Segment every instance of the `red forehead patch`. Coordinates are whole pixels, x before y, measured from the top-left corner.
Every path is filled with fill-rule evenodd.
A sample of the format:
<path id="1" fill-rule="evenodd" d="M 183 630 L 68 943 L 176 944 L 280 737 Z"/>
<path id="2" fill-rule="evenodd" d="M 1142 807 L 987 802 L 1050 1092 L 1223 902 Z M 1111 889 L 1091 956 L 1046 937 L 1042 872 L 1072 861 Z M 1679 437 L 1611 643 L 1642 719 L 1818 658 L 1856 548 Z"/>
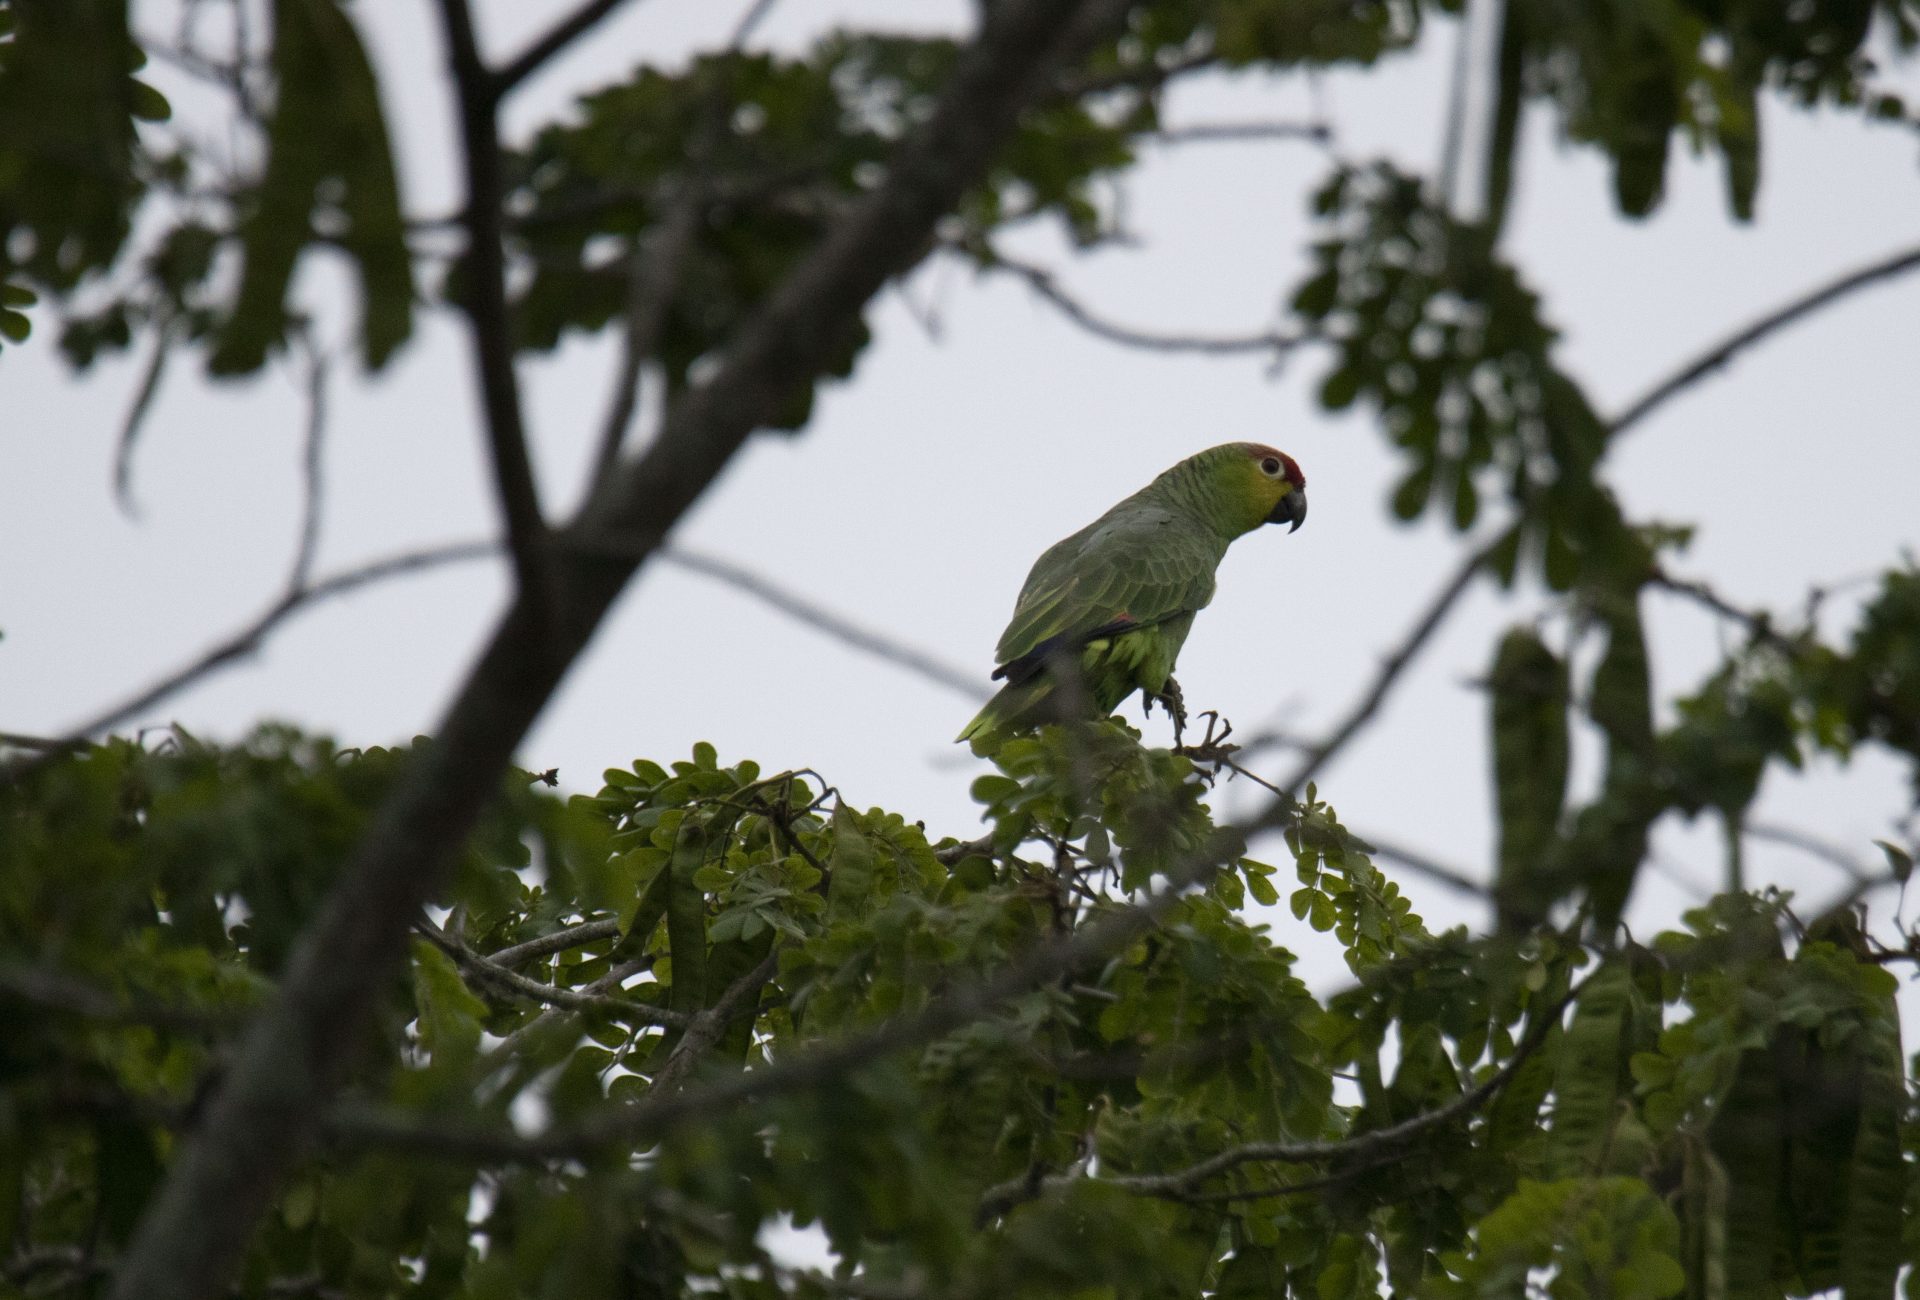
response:
<path id="1" fill-rule="evenodd" d="M 1255 459 L 1276 458 L 1282 462 L 1289 480 L 1301 488 L 1305 486 L 1304 475 L 1295 460 L 1284 452 L 1264 444 L 1250 442 L 1242 444 L 1249 456 Z"/>

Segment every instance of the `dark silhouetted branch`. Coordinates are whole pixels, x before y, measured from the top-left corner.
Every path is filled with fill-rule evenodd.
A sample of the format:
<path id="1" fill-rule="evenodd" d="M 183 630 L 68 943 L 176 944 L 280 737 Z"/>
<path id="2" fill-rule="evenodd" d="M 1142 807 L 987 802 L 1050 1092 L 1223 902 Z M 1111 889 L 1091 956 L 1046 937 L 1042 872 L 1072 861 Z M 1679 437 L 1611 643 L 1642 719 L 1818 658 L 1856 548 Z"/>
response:
<path id="1" fill-rule="evenodd" d="M 1738 355 L 1773 334 L 1859 290 L 1920 268 L 1920 248 L 1910 248 L 1847 274 L 1788 303 L 1728 337 L 1631 402 L 1611 423 L 1611 432 L 1618 435 L 1641 422 L 1654 411 L 1707 376 L 1729 364 Z"/>
<path id="2" fill-rule="evenodd" d="M 545 525 L 529 455 L 506 292 L 501 201 L 504 195 L 496 81 L 481 62 L 467 0 L 438 0 L 459 107 L 465 195 L 461 219 L 467 235 L 464 287 L 458 303 L 468 322 L 497 497 L 520 587 L 528 591 L 547 591 L 549 575 Z"/>
<path id="3" fill-rule="evenodd" d="M 1301 142 L 1323 145 L 1332 143 L 1333 130 L 1326 122 L 1235 122 L 1199 123 L 1176 127 L 1165 127 L 1145 137 L 1150 143 L 1165 145 L 1179 145 L 1192 143 Z"/>
<path id="4" fill-rule="evenodd" d="M 497 556 L 501 548 L 494 542 L 464 542 L 407 552 L 352 568 L 284 595 L 251 623 L 205 651 L 195 660 L 163 677 L 61 737 L 47 742 L 48 748 L 80 748 L 90 739 L 148 710 L 222 668 L 256 653 L 270 634 L 287 619 L 313 605 L 387 579 L 455 563 Z M 0 784 L 18 777 L 24 767 L 0 767 Z"/>
<path id="5" fill-rule="evenodd" d="M 628 0 L 589 0 L 537 38 L 520 54 L 510 60 L 487 78 L 486 89 L 491 99 L 497 102 L 617 9 Z"/>
<path id="6" fill-rule="evenodd" d="M 480 983 L 504 993 L 572 1011 L 599 1011 L 631 1021 L 662 1025 L 685 1026 L 692 1020 L 686 1014 L 656 1005 L 602 993 L 569 989 L 532 979 L 475 952 L 424 917 L 415 924 L 418 931 Z"/>
<path id="7" fill-rule="evenodd" d="M 463 847 L 524 736 L 637 568 L 716 479 L 751 433 L 830 367 L 875 292 L 924 257 L 937 223 L 983 175 L 1027 107 L 1056 85 L 1060 68 L 1118 30 L 1129 6 L 1121 0 L 1006 0 L 986 8 L 981 32 L 958 51 L 952 73 L 927 118 L 897 146 L 880 181 L 841 216 L 716 355 L 710 371 L 673 404 L 646 453 L 621 469 L 572 526 L 585 546 L 556 565 L 553 591 L 522 587 L 428 745 L 417 750 L 289 957 L 278 997 L 256 1017 L 196 1127 L 184 1138 L 121 1258 L 112 1300 L 193 1300 L 223 1290 L 285 1170 L 312 1142 L 334 1095 L 359 1058 L 371 1010 L 405 955 L 407 928 Z M 474 252 L 498 268 L 498 177 L 483 165 L 493 116 L 473 112 L 478 68 L 461 0 L 442 0 L 464 81 L 462 128 L 469 137 L 469 182 L 471 230 L 493 236 Z M 669 1122 L 730 1096 L 745 1101 L 779 1071 L 789 1086 L 843 1067 L 829 1052 L 797 1055 L 727 1084 L 689 1090 L 615 1114 L 649 1125 Z M 513 360 L 505 320 L 474 295 L 470 320 L 487 355 Z M 939 1033 L 938 1016 L 911 1022 L 915 1033 Z M 626 554 L 603 559 L 592 544 L 618 545 Z M 572 1135 L 592 1146 L 605 1139 L 592 1129 Z M 478 264 L 473 279 L 500 285 Z"/>
<path id="8" fill-rule="evenodd" d="M 1059 286 L 1055 273 L 1044 267 L 1016 259 L 992 250 L 967 249 L 968 256 L 983 256 L 985 269 L 1003 271 L 1024 280 L 1032 289 L 1074 323 L 1099 338 L 1133 348 L 1162 352 L 1224 356 L 1269 353 L 1277 362 L 1307 337 L 1275 330 L 1241 335 L 1197 335 L 1151 332 L 1111 322 L 1091 310 Z"/>
<path id="9" fill-rule="evenodd" d="M 1443 624 L 1484 564 L 1490 548 L 1484 545 L 1475 548 L 1435 596 L 1398 647 L 1386 658 L 1368 690 L 1327 737 L 1310 747 L 1291 775 L 1278 784 L 1289 793 L 1298 793 L 1374 717 L 1405 670 Z"/>
<path id="10" fill-rule="evenodd" d="M 664 562 L 733 587 L 760 600 L 801 623 L 852 648 L 893 664 L 978 703 L 990 693 L 981 683 L 982 675 L 967 673 L 899 640 L 859 625 L 849 619 L 789 591 L 765 577 L 727 560 L 678 547 L 663 547 L 657 554 Z"/>

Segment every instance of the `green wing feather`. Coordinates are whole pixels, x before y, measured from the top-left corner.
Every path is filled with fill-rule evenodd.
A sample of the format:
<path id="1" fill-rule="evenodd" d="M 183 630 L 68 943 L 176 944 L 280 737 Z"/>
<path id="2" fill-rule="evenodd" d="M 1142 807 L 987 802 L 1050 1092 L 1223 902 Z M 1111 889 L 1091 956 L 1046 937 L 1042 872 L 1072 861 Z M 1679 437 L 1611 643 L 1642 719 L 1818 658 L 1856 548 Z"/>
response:
<path id="1" fill-rule="evenodd" d="M 1160 690 L 1190 627 L 1193 613 L 1207 604 L 1215 592 L 1214 572 L 1227 547 L 1218 534 L 1185 514 L 1131 497 L 1094 523 L 1049 548 L 1033 566 L 995 653 L 1002 666 L 1031 654 L 1057 636 L 1072 644 L 1123 617 L 1143 627 L 1087 643 L 1081 660 L 1094 706 L 1109 712 L 1137 687 Z M 959 736 L 981 753 L 991 752 L 1003 737 L 1036 721 L 1053 686 L 1044 672 L 1006 685 Z"/>
<path id="2" fill-rule="evenodd" d="M 1214 595 L 1214 573 L 1225 549 L 1214 534 L 1171 510 L 1129 501 L 1096 522 L 1049 548 L 1036 562 L 1018 598 L 1014 614 L 997 647 L 996 662 L 1003 664 L 1030 653 L 1050 637 L 1082 635 L 1125 615 L 1140 623 L 1153 623 L 1204 607 Z"/>

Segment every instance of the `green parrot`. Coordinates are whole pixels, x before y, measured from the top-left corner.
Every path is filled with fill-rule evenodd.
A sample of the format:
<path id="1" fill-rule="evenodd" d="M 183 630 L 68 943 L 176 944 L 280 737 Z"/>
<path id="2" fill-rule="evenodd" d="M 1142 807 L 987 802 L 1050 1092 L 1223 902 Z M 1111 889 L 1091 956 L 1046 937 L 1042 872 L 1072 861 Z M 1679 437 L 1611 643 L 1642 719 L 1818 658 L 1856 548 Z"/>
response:
<path id="1" fill-rule="evenodd" d="M 1234 539 L 1267 523 L 1301 525 L 1307 514 L 1304 475 L 1291 456 L 1263 444 L 1240 442 L 1216 446 L 1182 461 L 1086 527 L 1048 548 L 1035 563 L 1019 595 L 1012 620 L 999 640 L 993 677 L 1006 683 L 960 734 L 976 754 L 989 755 L 1010 735 L 1056 720 L 1065 710 L 1106 716 L 1137 689 L 1179 714 L 1179 695 L 1171 674 L 1197 611 L 1209 603 L 1215 591 L 1215 569 Z M 1054 662 L 1077 654 L 1084 698 L 1076 705 L 1050 672 Z"/>

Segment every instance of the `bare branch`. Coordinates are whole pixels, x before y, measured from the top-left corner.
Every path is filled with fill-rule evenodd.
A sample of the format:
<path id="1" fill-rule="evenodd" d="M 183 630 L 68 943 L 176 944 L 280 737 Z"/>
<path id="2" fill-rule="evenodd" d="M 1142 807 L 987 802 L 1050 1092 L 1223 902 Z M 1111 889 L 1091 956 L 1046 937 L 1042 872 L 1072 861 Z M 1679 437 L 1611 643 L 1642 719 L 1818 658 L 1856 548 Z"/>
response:
<path id="1" fill-rule="evenodd" d="M 731 1075 L 698 1088 L 672 1093 L 655 1090 L 636 1103 L 607 1109 L 528 1137 L 465 1125 L 432 1123 L 386 1111 L 364 1110 L 341 1114 L 333 1126 L 339 1136 L 444 1158 L 489 1161 L 534 1161 L 582 1156 L 616 1142 L 644 1142 L 695 1116 L 724 1114 L 750 1102 L 812 1088 L 893 1053 L 929 1042 L 991 1014 L 1010 1000 L 1107 959 L 1145 934 L 1187 889 L 1205 876 L 1239 841 L 1239 833 L 1224 829 L 1173 870 L 1163 888 L 1086 926 L 1036 946 L 992 976 L 939 997 L 918 1012 L 890 1020 L 864 1033 L 800 1048 L 762 1068 Z"/>
<path id="2" fill-rule="evenodd" d="M 612 480 L 612 472 L 633 421 L 644 365 L 657 349 L 678 288 L 685 260 L 699 227 L 704 186 L 697 178 L 669 205 L 666 214 L 635 248 L 630 258 L 629 291 L 621 363 L 599 441 L 589 493 Z"/>
<path id="3" fill-rule="evenodd" d="M 303 485 L 303 510 L 301 531 L 287 586 L 289 594 L 301 592 L 307 587 L 317 555 L 323 511 L 322 453 L 327 417 L 326 399 L 327 395 L 328 360 L 308 334 L 303 330 L 299 335 L 307 360 L 307 416 L 302 463 Z"/>
<path id="4" fill-rule="evenodd" d="M 1333 131 L 1329 124 L 1319 121 L 1297 122 L 1250 122 L 1197 123 L 1184 126 L 1163 128 L 1146 137 L 1150 143 L 1162 145 L 1179 145 L 1191 143 L 1302 142 L 1323 146 L 1332 143 Z"/>
<path id="5" fill-rule="evenodd" d="M 990 694 L 980 683 L 980 674 L 970 674 L 892 637 L 866 627 L 791 592 L 767 578 L 727 560 L 678 547 L 662 547 L 656 554 L 666 563 L 715 580 L 755 597 L 799 622 L 854 649 L 893 664 L 976 702 Z"/>
<path id="6" fill-rule="evenodd" d="M 510 968 L 572 948 L 620 936 L 622 925 L 616 918 L 584 922 L 489 954 L 486 959 L 496 965 Z"/>
<path id="7" fill-rule="evenodd" d="M 416 929 L 434 945 L 483 983 L 500 991 L 571 1011 L 600 1011 L 626 1019 L 661 1025 L 686 1026 L 692 1019 L 681 1012 L 631 999 L 564 988 L 532 979 L 477 953 L 422 916 L 416 923 Z"/>
<path id="8" fill-rule="evenodd" d="M 224 667 L 254 654 L 281 623 L 310 606 L 386 579 L 455 563 L 491 557 L 499 553 L 498 543 L 474 541 L 437 546 L 388 557 L 338 573 L 302 589 L 285 594 L 255 620 L 203 652 L 198 658 L 170 673 L 62 736 L 44 741 L 42 749 L 63 750 L 84 747 L 88 740 L 142 713 Z M 11 782 L 44 761 L 44 756 L 19 765 L 0 767 L 0 784 Z"/>
<path id="9" fill-rule="evenodd" d="M 242 1253 L 285 1168 L 305 1150 L 358 1054 L 372 1006 L 404 955 L 406 928 L 465 843 L 521 740 L 638 566 L 722 471 L 751 432 L 824 371 L 876 291 L 925 255 L 935 224 L 983 174 L 1024 110 L 1056 83 L 1059 69 L 1120 27 L 1127 0 L 1005 0 L 987 8 L 981 33 L 962 50 L 931 114 L 896 148 L 882 180 L 849 208 L 719 353 L 710 373 L 675 403 L 646 454 L 623 469 L 574 524 L 578 536 L 631 546 L 631 559 L 580 558 L 556 568 L 555 590 L 522 588 L 439 727 L 434 743 L 416 753 L 288 960 L 279 995 L 256 1019 L 140 1221 L 117 1272 L 112 1300 L 188 1300 L 218 1291 Z M 480 70 L 462 2 L 442 0 L 464 82 L 463 129 L 471 139 L 469 199 L 498 199 L 491 114 L 473 111 Z M 473 202 L 468 216 L 476 235 L 476 276 L 500 308 L 498 203 Z M 725 1098 L 722 1089 L 702 1087 L 621 1113 L 660 1124 Z M 512 367 L 504 315 L 483 306 L 471 315 L 478 343 Z M 783 1067 L 789 1081 L 838 1067 L 832 1056 L 807 1052 Z M 758 1071 L 731 1085 L 736 1101 L 750 1097 L 774 1071 Z M 935 1032 L 945 1011 L 914 1025 L 915 1032 Z"/>
<path id="10" fill-rule="evenodd" d="M 1842 299 L 1856 291 L 1899 276 L 1920 267 L 1920 246 L 1897 253 L 1844 275 L 1793 300 L 1737 331 L 1634 400 L 1610 424 L 1612 434 L 1621 434 L 1707 376 L 1729 364 L 1740 353 L 1760 343 L 1774 333 Z"/>
<path id="11" fill-rule="evenodd" d="M 1358 833 L 1358 837 L 1369 845 L 1376 856 L 1391 861 L 1460 893 L 1484 900 L 1490 897 L 1490 885 L 1458 868 L 1445 865 L 1419 850 L 1382 840 L 1370 834 Z"/>
<path id="12" fill-rule="evenodd" d="M 1494 1098 L 1541 1045 L 1586 984 L 1584 979 L 1531 1024 L 1511 1056 L 1488 1078 L 1444 1105 L 1394 1125 L 1331 1141 L 1250 1143 L 1227 1149 L 1185 1168 L 1164 1174 L 1102 1176 L 1098 1182 L 1142 1196 L 1183 1200 L 1206 1180 L 1248 1163 L 1316 1164 L 1334 1162 L 1376 1162 L 1418 1135 L 1468 1115 Z M 982 1214 L 1000 1214 L 1022 1202 L 1078 1180 L 1061 1176 L 1037 1181 L 1021 1180 L 1000 1184 L 982 1196 Z"/>
<path id="13" fill-rule="evenodd" d="M 1685 598 L 1727 620 L 1742 625 L 1755 642 L 1765 643 L 1788 653 L 1797 653 L 1800 648 L 1793 640 L 1775 629 L 1770 614 L 1745 609 L 1730 602 L 1703 581 L 1679 578 L 1657 568 L 1649 578 L 1649 585 Z"/>
<path id="14" fill-rule="evenodd" d="M 1401 643 L 1383 663 L 1369 689 L 1327 737 L 1310 748 L 1292 774 L 1279 784 L 1289 793 L 1297 793 L 1373 718 L 1406 668 L 1438 630 L 1479 573 L 1491 549 L 1486 545 L 1476 547 L 1437 593 Z"/>
<path id="15" fill-rule="evenodd" d="M 9 962 L 0 964 L 0 995 L 48 1009 L 103 1022 L 148 1025 L 192 1031 L 232 1028 L 241 1022 L 242 1014 L 236 1009 L 213 1009 L 173 1004 L 131 1001 L 96 985 L 52 969 Z"/>
<path id="16" fill-rule="evenodd" d="M 459 304 L 468 322 L 498 500 L 521 589 L 529 592 L 547 590 L 546 530 L 528 449 L 506 293 L 502 219 L 502 163 L 497 121 L 498 96 L 495 80 L 480 59 L 467 0 L 438 0 L 457 94 L 464 161 L 465 201 L 461 218 L 467 234 L 464 291 Z"/>
<path id="17" fill-rule="evenodd" d="M 492 74 L 488 83 L 488 92 L 496 103 L 559 54 L 574 41 L 585 34 L 623 4 L 627 0 L 589 0 L 535 40 L 522 52 Z"/>
<path id="18" fill-rule="evenodd" d="M 1307 337 L 1276 330 L 1240 335 L 1200 335 L 1155 333 L 1107 321 L 1060 287 L 1054 273 L 1047 268 L 1014 258 L 979 245 L 962 248 L 968 256 L 983 259 L 983 269 L 1008 272 L 1025 281 L 1030 287 L 1074 323 L 1098 337 L 1126 346 L 1152 351 L 1212 355 L 1270 354 L 1277 363 Z"/>
<path id="19" fill-rule="evenodd" d="M 1740 830 L 1750 838 L 1774 843 L 1797 849 L 1836 868 L 1858 885 L 1875 879 L 1880 875 L 1839 846 L 1797 828 L 1762 822 L 1742 821 Z"/>
<path id="20" fill-rule="evenodd" d="M 113 481 L 115 499 L 123 513 L 137 519 L 139 512 L 132 491 L 132 458 L 136 443 L 157 396 L 172 349 L 175 330 L 174 322 L 168 318 L 154 332 L 153 349 L 125 416 L 116 445 Z"/>

